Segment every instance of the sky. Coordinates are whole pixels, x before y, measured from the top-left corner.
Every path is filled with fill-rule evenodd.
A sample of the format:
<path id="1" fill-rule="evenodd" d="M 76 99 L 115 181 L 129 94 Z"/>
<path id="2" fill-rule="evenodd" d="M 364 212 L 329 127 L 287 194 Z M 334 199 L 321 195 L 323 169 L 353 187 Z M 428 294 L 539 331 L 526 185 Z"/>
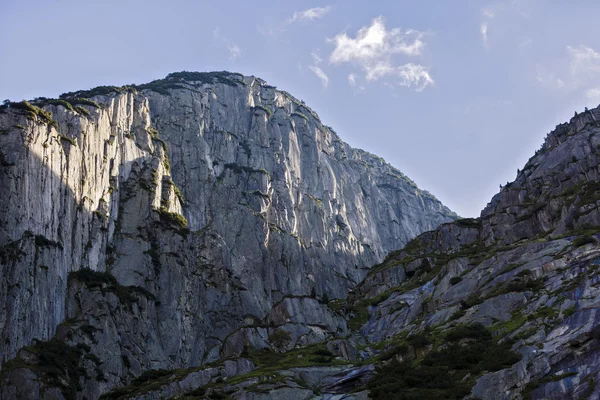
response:
<path id="1" fill-rule="evenodd" d="M 537 0 L 303 1 L 275 1 L 109 0 L 97 1 L 31 0 L 24 2 L 0 1 L 0 98 L 16 101 L 38 97 L 58 97 L 61 93 L 105 85 L 140 84 L 166 76 L 169 72 L 226 70 L 257 76 L 305 101 L 345 142 L 383 157 L 463 217 L 477 216 L 503 183 L 514 180 L 516 172 L 541 145 L 547 132 L 587 107 L 596 107 L 600 102 L 600 3 L 596 0 Z"/>

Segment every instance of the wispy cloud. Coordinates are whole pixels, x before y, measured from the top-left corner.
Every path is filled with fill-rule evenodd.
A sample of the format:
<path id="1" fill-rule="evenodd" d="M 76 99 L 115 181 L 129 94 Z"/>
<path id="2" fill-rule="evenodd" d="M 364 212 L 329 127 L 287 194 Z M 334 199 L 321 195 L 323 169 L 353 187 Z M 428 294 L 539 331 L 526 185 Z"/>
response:
<path id="1" fill-rule="evenodd" d="M 313 65 L 309 65 L 308 68 L 320 79 L 322 84 L 324 88 L 327 88 L 329 83 L 329 78 L 322 68 L 318 67 L 323 61 L 319 54 L 319 50 L 316 49 L 311 52 L 311 56 L 313 60 Z"/>
<path id="2" fill-rule="evenodd" d="M 293 13 L 292 17 L 276 21 L 270 20 L 262 24 L 258 24 L 256 27 L 257 31 L 263 36 L 283 42 L 288 42 L 287 39 L 282 38 L 282 35 L 289 29 L 291 24 L 311 22 L 322 18 L 334 8 L 331 6 L 326 6 L 324 7 L 318 7 L 312 8 L 302 11 L 297 11 Z"/>
<path id="3" fill-rule="evenodd" d="M 590 47 L 584 45 L 580 45 L 576 47 L 570 46 L 565 47 L 566 55 L 562 61 L 559 60 L 553 64 L 558 66 L 553 71 L 543 67 L 538 67 L 537 81 L 543 86 L 549 89 L 556 90 L 581 93 L 587 98 L 591 100 L 597 100 L 600 96 L 600 52 Z"/>
<path id="4" fill-rule="evenodd" d="M 527 7 L 527 1 L 515 0 L 500 0 L 481 9 L 481 19 L 479 25 L 479 32 L 483 46 L 486 50 L 490 50 L 493 46 L 495 40 L 515 40 L 515 35 L 518 35 L 519 29 L 515 29 L 515 25 L 519 25 L 514 19 L 528 18 L 529 14 L 523 7 Z M 522 43 L 526 43 L 528 38 L 521 38 L 517 40 L 517 46 L 522 48 Z"/>
<path id="5" fill-rule="evenodd" d="M 488 24 L 487 22 L 483 22 L 480 26 L 480 31 L 482 38 L 483 44 L 486 49 L 489 49 L 488 32 Z"/>
<path id="6" fill-rule="evenodd" d="M 308 10 L 294 12 L 293 16 L 288 19 L 288 23 L 300 22 L 305 21 L 312 21 L 316 19 L 320 19 L 324 17 L 327 13 L 331 11 L 332 7 L 330 6 L 323 7 L 318 7 L 307 9 Z"/>
<path id="7" fill-rule="evenodd" d="M 312 52 L 311 53 L 311 57 L 312 57 L 315 64 L 317 65 L 319 64 L 323 61 L 321 57 L 319 56 L 318 51 L 314 51 Z"/>
<path id="8" fill-rule="evenodd" d="M 242 54 L 242 50 L 234 41 L 220 33 L 220 28 L 216 28 L 213 32 L 213 39 L 216 44 L 221 46 L 225 46 L 229 53 L 229 61 L 235 61 Z"/>
<path id="9" fill-rule="evenodd" d="M 575 47 L 567 46 L 567 51 L 570 58 L 570 65 L 571 75 L 576 76 L 582 74 L 595 74 L 600 72 L 600 54 L 593 49 L 583 45 L 578 46 L 580 47 Z"/>
<path id="10" fill-rule="evenodd" d="M 586 97 L 591 101 L 600 101 L 600 88 L 594 88 L 592 89 L 588 89 L 586 92 Z"/>
<path id="11" fill-rule="evenodd" d="M 488 50 L 490 49 L 489 42 L 488 32 L 489 26 L 490 21 L 495 17 L 496 13 L 490 7 L 482 9 L 483 20 L 480 25 L 480 32 L 482 40 L 483 46 Z"/>
<path id="12" fill-rule="evenodd" d="M 348 76 L 348 81 L 351 86 L 356 86 L 356 75 L 354 73 L 350 73 Z"/>
<path id="13" fill-rule="evenodd" d="M 565 87 L 565 83 L 562 79 L 557 77 L 554 73 L 548 71 L 542 70 L 538 72 L 536 78 L 537 82 L 547 87 L 558 89 Z"/>
<path id="14" fill-rule="evenodd" d="M 393 83 L 401 86 L 412 87 L 419 92 L 434 82 L 428 71 L 424 66 L 412 63 L 398 64 L 396 56 L 411 57 L 420 56 L 425 45 L 423 33 L 412 29 L 404 30 L 399 28 L 387 29 L 381 16 L 374 19 L 369 26 L 364 26 L 357 31 L 354 39 L 344 32 L 339 34 L 329 41 L 336 45 L 329 58 L 330 64 L 342 64 L 347 63 L 359 67 L 367 81 L 374 81 L 383 80 L 389 84 Z M 348 82 L 356 81 L 356 75 L 352 74 L 353 79 Z"/>
<path id="15" fill-rule="evenodd" d="M 530 37 L 525 37 L 519 42 L 518 47 L 522 49 L 530 47 L 533 43 L 533 39 Z"/>
<path id="16" fill-rule="evenodd" d="M 324 88 L 328 88 L 327 87 L 329 83 L 329 78 L 323 70 L 317 66 L 312 66 L 312 64 L 309 68 L 321 81 L 322 84 Z"/>

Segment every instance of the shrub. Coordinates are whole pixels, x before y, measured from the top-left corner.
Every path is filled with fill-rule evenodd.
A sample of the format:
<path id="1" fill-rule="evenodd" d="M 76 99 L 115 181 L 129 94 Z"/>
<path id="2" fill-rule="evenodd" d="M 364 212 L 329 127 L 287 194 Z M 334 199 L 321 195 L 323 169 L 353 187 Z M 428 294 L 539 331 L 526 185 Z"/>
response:
<path id="1" fill-rule="evenodd" d="M 597 242 L 596 241 L 593 237 L 589 236 L 583 236 L 575 239 L 572 244 L 573 244 L 574 247 L 580 247 L 587 244 L 594 244 Z"/>
<path id="2" fill-rule="evenodd" d="M 65 141 L 72 145 L 76 146 L 77 144 L 76 140 L 73 138 L 60 134 L 57 136 L 60 140 Z"/>
<path id="3" fill-rule="evenodd" d="M 462 278 L 460 277 L 452 277 L 449 282 L 452 285 L 454 285 L 462 281 Z"/>
<path id="4" fill-rule="evenodd" d="M 61 249 L 64 247 L 59 243 L 51 240 L 42 235 L 35 235 L 35 243 L 37 247 L 56 247 Z"/>
<path id="5" fill-rule="evenodd" d="M 461 301 L 461 306 L 463 310 L 468 309 L 476 305 L 483 303 L 483 299 L 482 299 L 476 294 L 472 294 L 465 300 Z"/>
<path id="6" fill-rule="evenodd" d="M 261 110 L 265 112 L 269 118 L 272 116 L 273 112 L 268 108 L 261 105 L 257 105 L 253 107 L 254 112 L 256 110 Z"/>
<path id="7" fill-rule="evenodd" d="M 333 353 L 328 350 L 323 348 L 324 349 L 318 349 L 313 352 L 314 357 L 310 357 L 310 361 L 321 364 L 327 364 L 331 362 L 335 357 Z"/>
<path id="8" fill-rule="evenodd" d="M 106 96 L 112 93 L 116 93 L 119 94 L 129 92 L 135 92 L 135 87 L 131 86 L 124 86 L 120 87 L 114 86 L 99 86 L 88 90 L 84 90 L 80 91 L 63 93 L 58 97 L 61 99 L 68 100 L 73 104 L 75 104 L 71 101 L 77 99 L 78 101 L 96 96 Z"/>
<path id="9" fill-rule="evenodd" d="M 69 98 L 68 101 L 74 106 L 83 106 L 81 105 L 97 108 L 101 108 L 100 104 L 92 100 L 84 98 Z"/>
<path id="10" fill-rule="evenodd" d="M 137 302 L 139 294 L 154 300 L 155 296 L 145 288 L 136 286 L 123 286 L 119 284 L 114 276 L 108 272 L 100 272 L 85 268 L 71 272 L 68 277 L 69 280 L 76 280 L 84 284 L 88 289 L 98 289 L 103 293 L 108 292 L 112 292 L 116 294 L 120 302 L 127 307 L 131 307 L 132 303 Z"/>
<path id="11" fill-rule="evenodd" d="M 158 211 L 161 221 L 169 224 L 178 226 L 180 228 L 187 228 L 188 222 L 186 218 L 178 213 L 170 212 L 164 207 L 161 207 Z"/>
<path id="12" fill-rule="evenodd" d="M 306 115 L 299 112 L 294 112 L 290 115 L 292 116 L 296 116 L 301 118 L 307 121 L 309 120 L 307 116 Z"/>
<path id="13" fill-rule="evenodd" d="M 281 348 L 285 346 L 289 343 L 291 342 L 292 338 L 290 333 L 282 329 L 276 329 L 269 337 L 269 341 L 273 343 L 277 348 Z"/>
<path id="14" fill-rule="evenodd" d="M 53 114 L 24 100 L 20 102 L 10 102 L 2 106 L 0 106 L 0 110 L 8 109 L 17 110 L 17 112 L 25 116 L 29 119 L 35 120 L 33 119 L 39 118 L 41 122 L 45 123 L 58 129 L 58 125 L 57 121 L 53 120 Z"/>
<path id="15" fill-rule="evenodd" d="M 33 360 L 28 359 L 27 361 L 18 358 L 6 362 L 3 366 L 3 372 L 22 366 L 26 366 L 37 373 L 40 378 L 51 386 L 59 387 L 65 399 L 70 400 L 75 400 L 77 391 L 82 390 L 80 382 L 81 378 L 90 378 L 83 367 L 82 362 L 84 358 L 90 359 L 98 364 L 99 360 L 93 355 L 87 354 L 90 350 L 89 346 L 82 344 L 73 347 L 66 344 L 54 337 L 48 341 L 38 341 L 24 349 L 36 356 Z"/>
<path id="16" fill-rule="evenodd" d="M 479 339 L 488 340 L 492 338 L 491 334 L 481 323 L 476 323 L 466 326 L 459 326 L 453 329 L 446 335 L 445 340 L 447 342 L 451 342 L 458 341 L 464 339 Z"/>
<path id="17" fill-rule="evenodd" d="M 408 344 L 409 344 L 415 348 L 423 348 L 431 344 L 430 340 L 426 335 L 422 334 L 415 334 L 409 337 L 408 338 Z"/>
<path id="18" fill-rule="evenodd" d="M 482 222 L 480 218 L 462 218 L 464 219 L 459 219 L 454 221 L 455 224 L 461 227 L 470 228 L 481 228 L 482 226 Z"/>

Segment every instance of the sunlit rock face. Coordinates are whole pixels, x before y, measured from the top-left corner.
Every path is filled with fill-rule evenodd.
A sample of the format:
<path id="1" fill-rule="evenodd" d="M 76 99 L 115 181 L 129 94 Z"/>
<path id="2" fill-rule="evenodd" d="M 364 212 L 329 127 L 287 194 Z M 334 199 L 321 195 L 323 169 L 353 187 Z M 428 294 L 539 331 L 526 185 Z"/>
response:
<path id="1" fill-rule="evenodd" d="M 400 247 L 417 235 L 456 218 L 455 214 L 380 158 L 347 145 L 306 104 L 256 78 L 227 73 L 179 73 L 137 88 L 102 88 L 63 95 L 61 100 L 38 99 L 32 106 L 17 102 L 0 108 L 0 324 L 3 373 L 2 398 L 81 397 L 95 398 L 151 369 L 191 367 L 242 355 L 247 347 L 289 350 L 349 334 L 345 319 L 324 304 L 329 300 L 344 298 L 389 251 Z M 41 356 L 58 352 L 81 367 L 54 375 L 38 365 Z M 211 370 L 209 379 L 252 371 L 253 364 L 242 362 L 226 371 Z M 38 366 L 22 368 L 23 359 Z"/>

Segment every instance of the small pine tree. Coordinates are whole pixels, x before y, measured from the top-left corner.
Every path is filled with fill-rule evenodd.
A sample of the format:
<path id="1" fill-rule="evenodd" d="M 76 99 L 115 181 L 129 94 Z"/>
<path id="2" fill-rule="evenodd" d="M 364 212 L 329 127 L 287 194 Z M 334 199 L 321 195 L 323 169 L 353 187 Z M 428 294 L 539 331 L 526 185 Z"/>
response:
<path id="1" fill-rule="evenodd" d="M 329 298 L 327 293 L 324 293 L 321 301 L 322 301 L 323 304 L 328 304 L 329 302 Z"/>

